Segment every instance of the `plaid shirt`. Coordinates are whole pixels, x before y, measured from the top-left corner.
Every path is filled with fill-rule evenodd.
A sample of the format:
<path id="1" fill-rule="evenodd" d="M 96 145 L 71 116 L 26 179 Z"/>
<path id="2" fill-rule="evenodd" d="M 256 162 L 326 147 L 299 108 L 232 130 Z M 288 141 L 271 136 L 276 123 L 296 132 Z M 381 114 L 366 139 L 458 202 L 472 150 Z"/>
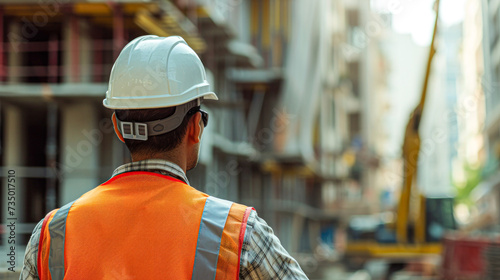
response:
<path id="1" fill-rule="evenodd" d="M 290 256 L 280 243 L 279 239 L 274 235 L 273 231 L 264 220 L 257 216 L 256 212 L 253 210 L 249 216 L 241 253 L 239 279 L 308 279 L 294 258 Z M 112 177 L 126 172 L 135 171 L 151 171 L 174 177 L 183 181 L 190 185 L 183 170 L 179 166 L 167 161 L 153 159 L 130 163 L 118 167 L 114 172 Z M 25 255 L 23 268 L 19 279 L 38 279 L 37 264 L 38 247 L 41 228 L 43 219 L 36 226 L 28 243 Z"/>

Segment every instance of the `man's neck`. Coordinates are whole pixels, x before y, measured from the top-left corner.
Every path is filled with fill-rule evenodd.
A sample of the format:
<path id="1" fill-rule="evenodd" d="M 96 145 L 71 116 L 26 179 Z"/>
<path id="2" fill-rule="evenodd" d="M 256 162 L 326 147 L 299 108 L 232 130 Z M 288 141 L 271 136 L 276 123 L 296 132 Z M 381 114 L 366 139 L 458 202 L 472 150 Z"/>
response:
<path id="1" fill-rule="evenodd" d="M 132 161 L 134 162 L 151 159 L 160 159 L 168 161 L 177 165 L 186 173 L 187 167 L 187 165 L 185 157 L 177 156 L 177 152 L 176 154 L 175 151 L 170 151 L 166 153 L 160 153 L 152 155 L 148 155 L 134 154 L 132 156 Z"/>

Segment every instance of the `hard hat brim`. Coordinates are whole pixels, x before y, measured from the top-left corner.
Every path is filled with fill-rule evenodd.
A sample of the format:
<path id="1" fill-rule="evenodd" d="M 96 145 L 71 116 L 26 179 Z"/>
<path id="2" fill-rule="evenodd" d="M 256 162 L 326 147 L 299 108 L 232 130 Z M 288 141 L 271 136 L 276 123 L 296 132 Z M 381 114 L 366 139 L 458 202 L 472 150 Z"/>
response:
<path id="1" fill-rule="evenodd" d="M 182 100 L 180 97 L 178 102 L 172 102 L 171 98 L 168 105 L 158 101 L 159 97 L 152 98 L 147 104 L 144 97 L 140 97 L 140 103 L 135 101 L 129 97 L 121 99 L 119 98 L 113 98 L 113 105 L 109 104 L 109 98 L 103 99 L 103 106 L 109 109 L 121 110 L 142 109 L 150 109 L 172 107 L 177 106 L 188 102 L 197 98 L 201 98 L 209 100 L 218 100 L 217 95 L 213 92 L 206 92 L 200 95 L 196 95 L 191 98 L 187 100 L 183 96 Z"/>

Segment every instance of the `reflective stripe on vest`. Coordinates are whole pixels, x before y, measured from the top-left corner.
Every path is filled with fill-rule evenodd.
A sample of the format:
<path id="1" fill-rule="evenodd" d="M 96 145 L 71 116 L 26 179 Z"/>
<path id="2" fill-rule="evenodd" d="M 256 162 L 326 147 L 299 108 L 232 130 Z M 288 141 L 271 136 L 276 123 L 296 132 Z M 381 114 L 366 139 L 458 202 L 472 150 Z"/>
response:
<path id="1" fill-rule="evenodd" d="M 61 208 L 55 213 L 53 218 L 49 224 L 49 232 L 51 240 L 50 244 L 49 263 L 49 269 L 52 279 L 63 279 L 65 270 L 64 267 L 64 246 L 65 240 L 66 222 L 69 210 L 75 201 L 67 204 Z"/>
<path id="2" fill-rule="evenodd" d="M 192 279 L 215 279 L 221 241 L 222 235 L 227 218 L 233 203 L 229 201 L 209 196 L 206 200 L 199 228 Z M 64 250 L 66 227 L 66 223 L 69 211 L 75 200 L 57 211 L 48 226 L 49 233 L 51 238 L 50 247 L 48 268 L 52 279 L 63 279 L 65 274 Z"/>
<path id="3" fill-rule="evenodd" d="M 216 198 L 211 196 L 207 198 L 204 208 L 200 224 L 193 270 L 192 279 L 215 279 L 217 264 L 221 242 L 222 233 L 231 207 L 233 203 L 232 202 Z"/>

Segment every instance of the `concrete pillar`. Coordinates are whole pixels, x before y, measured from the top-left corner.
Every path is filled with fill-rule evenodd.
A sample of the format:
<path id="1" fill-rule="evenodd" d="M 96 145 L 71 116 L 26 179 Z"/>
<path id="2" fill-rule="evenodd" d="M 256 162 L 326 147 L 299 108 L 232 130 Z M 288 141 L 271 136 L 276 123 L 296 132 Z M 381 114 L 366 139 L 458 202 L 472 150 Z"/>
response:
<path id="1" fill-rule="evenodd" d="M 2 188 L 3 194 L 3 203 L 4 207 L 0 210 L 2 213 L 2 222 L 7 221 L 7 218 L 12 217 L 16 217 L 17 219 L 16 224 L 18 225 L 24 221 L 24 215 L 25 215 L 23 198 L 25 193 L 25 186 L 20 167 L 25 165 L 26 156 L 25 152 L 26 140 L 23 122 L 22 111 L 17 107 L 6 105 L 4 105 L 5 117 L 5 124 L 3 133 L 4 137 L 4 161 L 2 165 L 5 169 L 2 175 L 6 177 L 9 169 L 15 170 L 15 182 L 13 183 L 15 186 L 15 215 L 12 216 L 8 215 L 7 210 L 8 193 L 7 192 L 8 188 L 7 179 L 3 180 L 4 187 Z M 19 244 L 18 239 L 15 244 Z M 19 239 L 19 234 L 16 235 Z"/>
<path id="2" fill-rule="evenodd" d="M 61 164 L 59 170 L 61 180 L 59 198 L 60 206 L 72 201 L 99 184 L 99 172 L 99 147 L 102 141 L 102 133 L 100 136 L 97 124 L 97 112 L 95 104 L 82 102 L 77 104 L 67 104 L 61 107 Z"/>
<path id="3" fill-rule="evenodd" d="M 92 42 L 90 34 L 90 27 L 88 21 L 85 19 L 80 19 L 79 22 L 80 36 L 79 40 L 80 46 L 80 71 L 81 75 L 80 82 L 87 83 L 92 82 L 92 63 L 93 65 L 92 56 Z"/>
<path id="4" fill-rule="evenodd" d="M 94 132 L 94 138 L 98 137 L 96 133 L 100 133 L 103 137 L 98 150 L 102 152 L 102 156 L 99 161 L 100 165 L 100 169 L 99 176 L 102 181 L 106 180 L 111 177 L 113 170 L 124 163 L 125 153 L 126 148 L 125 144 L 119 141 L 115 134 L 110 118 L 106 117 L 98 117 L 98 132 L 96 129 Z"/>

